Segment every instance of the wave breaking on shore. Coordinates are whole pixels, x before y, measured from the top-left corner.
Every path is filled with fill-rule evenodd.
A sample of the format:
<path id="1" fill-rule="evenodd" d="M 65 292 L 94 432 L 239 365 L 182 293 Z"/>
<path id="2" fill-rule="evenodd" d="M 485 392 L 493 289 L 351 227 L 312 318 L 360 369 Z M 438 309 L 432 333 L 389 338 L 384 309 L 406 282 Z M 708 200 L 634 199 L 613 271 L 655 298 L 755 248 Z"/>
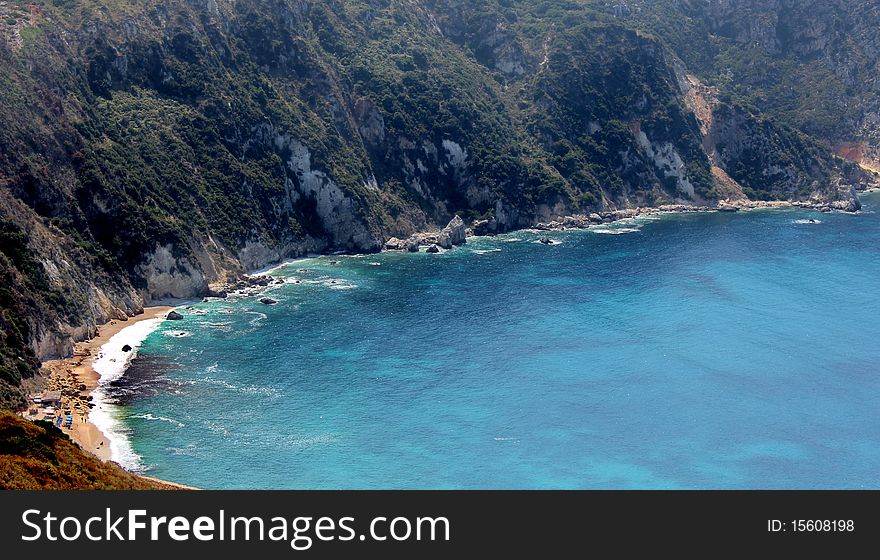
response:
<path id="1" fill-rule="evenodd" d="M 146 338 L 161 325 L 162 317 L 137 322 L 115 334 L 100 348 L 100 352 L 93 362 L 92 367 L 99 377 L 98 386 L 92 393 L 94 407 L 89 414 L 89 419 L 106 437 L 109 443 L 111 459 L 130 471 L 141 472 L 145 469 L 141 458 L 133 449 L 129 436 L 129 429 L 124 421 L 125 414 L 110 395 L 108 390 L 111 383 L 122 378 Z M 130 347 L 129 351 L 122 350 L 126 346 Z"/>

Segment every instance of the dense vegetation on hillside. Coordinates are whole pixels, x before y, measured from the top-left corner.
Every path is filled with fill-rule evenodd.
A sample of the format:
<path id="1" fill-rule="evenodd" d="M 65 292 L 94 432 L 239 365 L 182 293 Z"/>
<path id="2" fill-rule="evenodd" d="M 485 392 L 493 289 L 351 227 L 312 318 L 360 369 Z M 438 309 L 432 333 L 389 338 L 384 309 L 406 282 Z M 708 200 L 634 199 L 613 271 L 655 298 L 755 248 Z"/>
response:
<path id="1" fill-rule="evenodd" d="M 865 37 L 843 40 L 839 29 L 859 13 L 872 22 L 864 2 L 837 0 L 838 6 L 820 12 L 832 39 L 805 47 L 796 30 L 776 25 L 774 48 L 756 49 L 737 13 L 707 2 L 527 0 L 193 0 L 185 3 L 168 0 L 9 0 L 0 5 L 0 261 L 0 407 L 20 402 L 19 379 L 33 373 L 40 359 L 61 354 L 109 318 L 135 313 L 150 299 L 202 295 L 215 282 L 284 257 L 324 250 L 378 251 L 386 238 L 443 225 L 456 213 L 468 220 L 492 217 L 501 231 L 566 214 L 670 202 L 712 204 L 732 193 L 716 183 L 720 168 L 737 182 L 733 193 L 760 199 L 810 199 L 823 204 L 853 197 L 851 186 L 869 180 L 857 167 L 829 154 L 842 141 L 866 142 L 860 113 L 873 97 L 853 108 L 831 104 L 829 99 L 854 99 L 873 88 L 858 62 L 841 81 L 831 60 L 865 55 L 871 46 Z M 809 22 L 811 14 L 791 2 L 753 1 L 748 10 L 781 21 Z M 719 88 L 709 115 L 697 115 L 690 99 L 689 73 Z M 801 90 L 782 95 L 795 82 Z"/>
<path id="2" fill-rule="evenodd" d="M 870 0 L 688 0 L 673 3 L 665 0 L 628 0 L 624 2 L 602 2 L 604 12 L 617 14 L 635 26 L 660 38 L 682 58 L 690 70 L 708 82 L 721 87 L 725 95 L 815 137 L 832 149 L 838 150 L 845 145 L 857 145 L 858 149 L 849 153 L 855 159 L 860 158 L 876 167 L 880 159 L 880 36 L 880 4 Z"/>

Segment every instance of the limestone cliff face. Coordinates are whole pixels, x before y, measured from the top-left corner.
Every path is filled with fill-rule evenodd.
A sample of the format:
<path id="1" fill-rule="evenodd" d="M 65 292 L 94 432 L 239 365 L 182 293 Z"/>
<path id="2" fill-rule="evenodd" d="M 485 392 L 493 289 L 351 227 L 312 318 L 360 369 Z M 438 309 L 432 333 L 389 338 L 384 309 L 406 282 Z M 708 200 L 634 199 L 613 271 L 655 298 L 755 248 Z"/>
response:
<path id="1" fill-rule="evenodd" d="M 853 211 L 860 208 L 856 187 L 873 184 L 875 178 L 852 163 L 835 160 L 826 147 L 798 132 L 766 120 L 741 106 L 719 100 L 719 89 L 706 86 L 693 76 L 680 74 L 679 82 L 683 90 L 686 103 L 700 123 L 704 149 L 712 164 L 715 183 L 720 196 L 730 199 L 749 198 L 779 198 L 804 201 L 820 206 Z M 811 162 L 809 167 L 803 166 L 807 160 Z"/>
<path id="2" fill-rule="evenodd" d="M 286 134 L 274 136 L 274 146 L 286 163 L 285 191 L 287 195 L 285 202 L 291 207 L 303 201 L 309 203 L 320 222 L 324 233 L 332 246 L 357 251 L 374 251 L 380 248 L 383 240 L 369 230 L 362 217 L 357 215 L 357 202 L 337 185 L 325 172 L 312 168 L 311 155 L 309 149 L 298 140 Z M 373 182 L 364 183 L 365 191 L 379 191 Z"/>

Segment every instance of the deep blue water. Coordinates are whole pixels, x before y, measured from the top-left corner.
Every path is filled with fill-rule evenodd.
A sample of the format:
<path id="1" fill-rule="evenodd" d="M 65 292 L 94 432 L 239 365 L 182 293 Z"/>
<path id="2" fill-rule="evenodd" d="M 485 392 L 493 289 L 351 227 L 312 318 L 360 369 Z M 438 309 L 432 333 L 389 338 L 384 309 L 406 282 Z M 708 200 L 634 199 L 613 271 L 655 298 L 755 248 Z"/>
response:
<path id="1" fill-rule="evenodd" d="M 266 307 L 253 298 L 197 304 L 180 323 L 167 321 L 147 339 L 120 392 L 131 442 L 152 476 L 210 488 L 880 488 L 880 297 L 880 195 L 865 195 L 865 211 L 856 215 L 767 210 L 730 214 L 671 215 L 605 228 L 626 232 L 616 235 L 579 231 L 553 233 L 562 244 L 544 247 L 530 232 L 470 240 L 466 246 L 438 255 L 392 254 L 324 257 L 296 263 L 272 274 L 292 281 L 269 292 L 280 304 Z"/>

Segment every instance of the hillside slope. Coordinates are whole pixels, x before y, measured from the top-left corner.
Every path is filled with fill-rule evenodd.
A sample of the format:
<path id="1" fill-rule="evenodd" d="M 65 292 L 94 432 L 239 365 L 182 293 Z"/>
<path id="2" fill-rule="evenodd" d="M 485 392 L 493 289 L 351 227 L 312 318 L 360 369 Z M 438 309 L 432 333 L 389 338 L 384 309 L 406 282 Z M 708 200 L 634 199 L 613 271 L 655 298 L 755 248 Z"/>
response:
<path id="1" fill-rule="evenodd" d="M 680 55 L 691 70 L 710 84 L 721 87 L 725 93 L 780 121 L 818 138 L 837 154 L 876 169 L 880 168 L 880 33 L 880 4 L 871 0 L 687 0 L 677 2 L 659 0 L 628 0 L 614 3 L 602 3 L 605 13 L 616 13 L 617 19 L 655 34 Z"/>
<path id="2" fill-rule="evenodd" d="M 286 257 L 331 250 L 377 251 L 385 240 L 444 225 L 456 213 L 468 221 L 488 217 L 499 232 L 568 214 L 672 202 L 710 204 L 726 198 L 792 199 L 849 209 L 857 208 L 856 188 L 874 180 L 856 165 L 831 155 L 826 138 L 815 138 L 780 110 L 765 114 L 730 82 L 710 96 L 691 75 L 712 76 L 718 59 L 711 44 L 684 43 L 662 26 L 671 19 L 634 17 L 648 12 L 625 3 L 549 1 L 377 0 L 115 0 L 0 2 L 0 146 L 0 334 L 0 407 L 20 404 L 19 380 L 32 374 L 42 359 L 63 355 L 107 319 L 137 313 L 146 302 L 165 297 L 191 297 L 209 294 L 210 285 Z M 707 11 L 700 29 L 714 26 Z M 683 2 L 684 8 L 698 10 L 700 2 Z"/>
<path id="3" fill-rule="evenodd" d="M 45 422 L 29 422 L 5 411 L 0 411 L 0 489 L 30 490 L 35 489 L 66 490 L 79 489 L 112 490 L 131 489 L 135 490 L 172 489 L 172 486 L 131 474 L 112 462 L 105 463 L 75 445 L 58 429 Z"/>

